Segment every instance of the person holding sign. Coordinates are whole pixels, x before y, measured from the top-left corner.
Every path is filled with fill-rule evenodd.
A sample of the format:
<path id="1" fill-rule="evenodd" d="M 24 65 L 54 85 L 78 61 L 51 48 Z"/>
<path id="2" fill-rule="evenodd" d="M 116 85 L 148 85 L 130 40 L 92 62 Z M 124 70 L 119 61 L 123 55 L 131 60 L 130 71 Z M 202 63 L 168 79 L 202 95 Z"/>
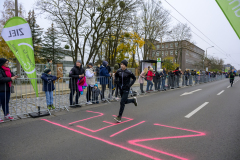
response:
<path id="1" fill-rule="evenodd" d="M 0 100 L 2 107 L 4 113 L 5 119 L 11 120 L 15 119 L 9 114 L 9 106 L 10 94 L 12 83 L 12 81 L 18 78 L 18 76 L 15 76 L 11 71 L 9 67 L 9 62 L 8 60 L 4 58 L 0 58 Z M 0 116 L 0 123 L 4 122 Z"/>

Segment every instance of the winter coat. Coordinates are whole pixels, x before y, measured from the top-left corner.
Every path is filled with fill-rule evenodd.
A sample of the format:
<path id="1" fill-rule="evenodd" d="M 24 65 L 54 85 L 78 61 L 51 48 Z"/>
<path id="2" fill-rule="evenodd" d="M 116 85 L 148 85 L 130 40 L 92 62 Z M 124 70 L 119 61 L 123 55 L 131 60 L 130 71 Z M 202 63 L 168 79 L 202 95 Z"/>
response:
<path id="1" fill-rule="evenodd" d="M 3 71 L 2 67 L 0 67 L 0 92 L 6 92 L 4 91 L 9 92 L 10 92 L 10 88 L 8 82 L 11 82 L 12 81 L 11 77 L 7 77 L 4 70 Z M 15 76 L 10 70 L 12 77 Z"/>
<path id="2" fill-rule="evenodd" d="M 95 79 L 94 72 L 92 68 L 87 68 L 85 72 L 86 78 L 86 83 L 92 87 L 93 87 L 95 83 Z"/>
<path id="3" fill-rule="evenodd" d="M 53 81 L 54 81 L 58 78 L 55 76 L 49 75 L 45 73 L 42 73 L 41 79 L 43 80 L 43 91 L 46 91 L 44 92 L 49 91 L 50 92 L 55 90 L 55 87 Z"/>
<path id="4" fill-rule="evenodd" d="M 186 81 L 187 80 L 188 80 L 190 75 L 189 72 L 185 71 L 184 73 Z"/>
<path id="5" fill-rule="evenodd" d="M 93 98 L 94 99 L 100 95 L 100 89 L 98 87 L 97 89 L 93 88 L 92 90 L 92 94 Z"/>
<path id="6" fill-rule="evenodd" d="M 69 74 L 69 77 L 71 77 L 69 84 L 69 88 L 71 89 L 75 89 L 79 88 L 77 87 L 77 83 L 79 78 L 79 75 L 85 74 L 85 70 L 82 68 L 82 64 L 80 68 L 75 65 L 71 70 Z"/>
<path id="7" fill-rule="evenodd" d="M 111 67 L 109 66 L 105 67 L 107 68 L 109 74 L 111 71 Z"/>
<path id="8" fill-rule="evenodd" d="M 135 83 L 136 79 L 135 75 L 129 70 L 128 69 L 124 70 L 120 69 L 115 73 L 115 79 L 119 79 L 119 81 L 117 82 L 115 81 L 122 90 L 130 90 L 131 86 Z M 132 78 L 132 82 L 131 80 Z"/>
<path id="9" fill-rule="evenodd" d="M 154 76 L 153 72 L 149 70 L 147 74 L 147 80 L 153 81 L 151 80 L 153 80 L 153 76 Z"/>
<path id="10" fill-rule="evenodd" d="M 154 75 L 153 80 L 154 83 L 158 83 L 158 82 L 160 79 L 160 75 L 157 71 Z"/>
<path id="11" fill-rule="evenodd" d="M 100 67 L 96 67 L 96 75 L 98 78 L 100 71 Z"/>
<path id="12" fill-rule="evenodd" d="M 180 76 L 181 74 L 182 73 L 178 70 L 175 70 L 174 73 L 176 76 Z"/>
<path id="13" fill-rule="evenodd" d="M 108 79 L 110 79 L 106 77 L 110 77 L 110 75 L 106 67 L 102 65 L 100 68 L 100 77 L 99 78 L 101 86 L 103 84 L 108 84 Z"/>
<path id="14" fill-rule="evenodd" d="M 145 83 L 144 82 L 144 78 L 146 75 L 144 71 L 139 75 L 138 83 L 139 82 L 141 84 Z"/>

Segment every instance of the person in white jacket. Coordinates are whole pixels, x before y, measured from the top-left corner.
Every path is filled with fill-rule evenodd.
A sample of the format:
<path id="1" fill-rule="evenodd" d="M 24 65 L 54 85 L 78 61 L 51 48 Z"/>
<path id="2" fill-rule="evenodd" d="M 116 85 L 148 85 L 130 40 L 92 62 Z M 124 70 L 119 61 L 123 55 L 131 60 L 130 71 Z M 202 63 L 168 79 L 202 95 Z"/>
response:
<path id="1" fill-rule="evenodd" d="M 88 84 L 86 97 L 87 101 L 87 104 L 92 104 L 91 99 L 91 93 L 95 83 L 95 73 L 93 69 L 93 64 L 91 63 L 89 63 L 87 68 L 85 72 L 86 78 L 86 83 Z"/>

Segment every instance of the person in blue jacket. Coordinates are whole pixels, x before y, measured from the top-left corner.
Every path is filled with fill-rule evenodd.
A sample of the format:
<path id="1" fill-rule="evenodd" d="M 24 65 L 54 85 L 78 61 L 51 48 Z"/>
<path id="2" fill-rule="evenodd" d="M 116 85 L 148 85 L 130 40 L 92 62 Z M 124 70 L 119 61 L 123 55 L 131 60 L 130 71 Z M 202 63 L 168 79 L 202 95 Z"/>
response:
<path id="1" fill-rule="evenodd" d="M 108 63 L 107 61 L 103 61 L 102 66 L 100 68 L 99 77 L 100 75 L 99 81 L 100 79 L 100 83 L 102 87 L 101 97 L 102 101 L 105 101 L 104 92 L 106 89 L 106 85 L 109 83 L 108 80 L 111 75 L 111 72 L 110 74 L 107 68 L 108 64 Z"/>
<path id="2" fill-rule="evenodd" d="M 54 81 L 58 78 L 56 76 L 52 76 L 51 74 L 51 70 L 47 68 L 44 70 L 44 74 L 43 72 L 41 78 L 43 81 L 43 91 L 45 91 L 46 97 L 47 106 L 49 110 L 51 109 L 55 109 L 55 107 L 53 105 L 53 92 L 55 89 L 53 81 Z"/>

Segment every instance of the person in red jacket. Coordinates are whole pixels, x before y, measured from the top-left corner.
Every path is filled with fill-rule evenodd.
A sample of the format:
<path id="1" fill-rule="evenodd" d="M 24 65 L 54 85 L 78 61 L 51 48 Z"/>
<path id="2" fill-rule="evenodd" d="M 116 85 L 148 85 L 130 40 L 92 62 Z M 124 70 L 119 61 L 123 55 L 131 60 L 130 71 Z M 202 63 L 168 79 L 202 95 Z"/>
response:
<path id="1" fill-rule="evenodd" d="M 153 68 L 150 68 L 147 74 L 147 79 L 146 77 L 147 81 L 147 90 L 145 91 L 149 92 L 148 91 L 154 91 L 152 90 L 153 84 L 153 82 L 152 82 L 154 74 L 153 73 Z M 149 86 L 150 86 L 150 90 L 149 90 Z"/>

